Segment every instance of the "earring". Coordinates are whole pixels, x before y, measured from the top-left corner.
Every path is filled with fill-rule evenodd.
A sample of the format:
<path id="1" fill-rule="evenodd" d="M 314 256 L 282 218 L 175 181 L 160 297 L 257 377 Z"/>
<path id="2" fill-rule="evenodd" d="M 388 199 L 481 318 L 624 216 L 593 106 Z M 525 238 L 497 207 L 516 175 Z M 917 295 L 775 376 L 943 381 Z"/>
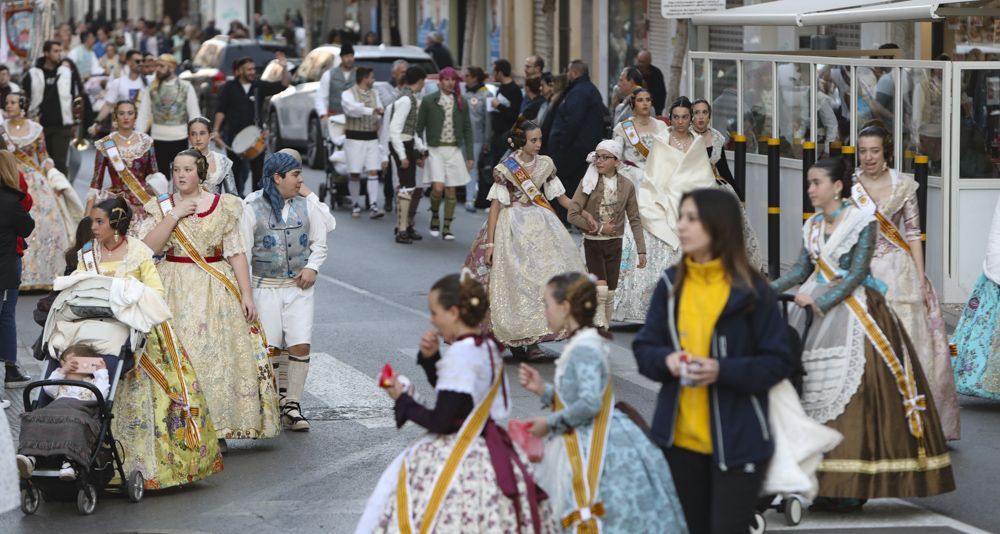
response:
<path id="1" fill-rule="evenodd" d="M 840 200 L 841 197 L 839 193 L 836 193 L 834 197 L 834 200 Z"/>
<path id="2" fill-rule="evenodd" d="M 116 229 L 114 234 L 115 240 L 116 245 L 118 243 L 119 243 L 121 238 L 119 233 Z"/>
<path id="3" fill-rule="evenodd" d="M 884 161 L 882 167 L 882 172 L 884 172 L 888 170 L 888 167 L 887 162 Z"/>

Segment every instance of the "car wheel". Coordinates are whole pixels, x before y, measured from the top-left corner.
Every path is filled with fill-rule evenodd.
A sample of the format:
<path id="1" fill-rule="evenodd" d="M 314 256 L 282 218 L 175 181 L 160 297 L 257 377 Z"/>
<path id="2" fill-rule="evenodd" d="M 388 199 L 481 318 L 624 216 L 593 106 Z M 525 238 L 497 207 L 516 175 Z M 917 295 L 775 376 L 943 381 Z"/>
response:
<path id="1" fill-rule="evenodd" d="M 269 114 L 268 121 L 267 153 L 272 154 L 278 151 L 283 144 L 280 133 L 280 122 L 276 110 L 272 109 Z"/>
<path id="2" fill-rule="evenodd" d="M 309 166 L 314 169 L 320 169 L 324 167 L 325 152 L 324 143 L 324 135 L 319 118 L 313 115 L 309 120 L 306 160 Z"/>

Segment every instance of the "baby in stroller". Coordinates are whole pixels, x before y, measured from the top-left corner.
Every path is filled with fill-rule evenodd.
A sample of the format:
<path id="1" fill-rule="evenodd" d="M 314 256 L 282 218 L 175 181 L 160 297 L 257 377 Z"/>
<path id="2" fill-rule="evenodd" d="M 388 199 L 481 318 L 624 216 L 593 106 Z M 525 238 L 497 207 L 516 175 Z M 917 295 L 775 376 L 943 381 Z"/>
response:
<path id="1" fill-rule="evenodd" d="M 63 383 L 43 386 L 44 392 L 54 400 L 44 407 L 22 414 L 22 422 L 17 459 L 18 470 L 22 479 L 31 478 L 38 456 L 57 461 L 62 459 L 59 475 L 60 480 L 75 480 L 77 476 L 77 466 L 87 465 L 92 451 L 98 439 L 100 428 L 96 402 L 98 398 L 90 388 Z M 92 347 L 86 344 L 80 343 L 67 347 L 60 356 L 61 367 L 53 370 L 48 379 L 54 381 L 68 380 L 86 382 L 96 387 L 103 399 L 107 397 L 110 385 L 107 367 L 101 355 Z"/>

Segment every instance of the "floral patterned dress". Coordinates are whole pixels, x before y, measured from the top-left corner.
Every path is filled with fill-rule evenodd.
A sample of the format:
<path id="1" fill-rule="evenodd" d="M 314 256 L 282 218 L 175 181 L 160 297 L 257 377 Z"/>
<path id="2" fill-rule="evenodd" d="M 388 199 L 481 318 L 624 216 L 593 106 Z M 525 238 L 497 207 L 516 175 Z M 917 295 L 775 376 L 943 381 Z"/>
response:
<path id="1" fill-rule="evenodd" d="M 176 339 L 177 360 L 166 349 L 168 336 L 172 337 L 172 329 L 165 323 L 156 327 L 147 335 L 145 355 L 166 381 L 163 385 L 157 383 L 143 367 L 138 364 L 120 379 L 113 408 L 112 432 L 123 448 L 126 474 L 136 469 L 144 475 L 146 489 L 160 489 L 192 483 L 223 470 L 223 464 L 208 404 L 187 353 Z M 98 255 L 99 273 L 120 278 L 131 276 L 162 294 L 163 286 L 152 260 L 152 251 L 138 239 L 128 239 L 126 258 L 120 261 L 102 261 Z M 192 422 L 197 426 L 198 439 L 192 442 L 186 436 L 195 429 Z M 177 400 L 186 398 L 189 409 Z M 78 269 L 84 268 L 81 260 Z"/>
<path id="2" fill-rule="evenodd" d="M 160 262 L 157 267 L 165 289 L 167 303 L 174 312 L 173 324 L 189 355 L 199 378 L 199 383 L 209 404 L 215 429 L 220 438 L 264 438 L 276 436 L 280 432 L 278 398 L 274 376 L 263 337 L 259 329 L 245 320 L 240 302 L 223 284 L 190 260 L 173 235 L 167 243 L 166 261 Z M 245 252 L 239 229 L 239 223 L 243 210 L 242 200 L 232 195 L 215 195 L 212 206 L 205 212 L 186 217 L 180 223 L 197 246 L 200 254 L 235 284 L 236 280 L 233 268 L 226 259 Z M 151 199 L 144 207 L 157 224 L 163 216 L 155 198 Z"/>
<path id="3" fill-rule="evenodd" d="M 233 170 L 233 162 L 224 154 L 210 150 L 208 156 L 214 159 L 215 167 L 215 172 L 208 175 L 203 185 L 210 193 L 220 193 L 237 194 Z"/>
<path id="4" fill-rule="evenodd" d="M 26 247 L 22 263 L 22 281 L 20 287 L 22 291 L 50 289 L 55 278 L 64 274 L 65 266 L 64 254 L 71 244 L 73 232 L 82 214 L 76 195 L 66 178 L 55 169 L 46 173 L 42 170 L 46 163 L 52 161 L 47 153 L 42 126 L 32 121 L 27 121 L 28 133 L 22 137 L 15 137 L 9 121 L 5 121 L 4 126 L 14 146 L 19 164 L 19 169 L 23 174 L 33 201 L 33 206 L 29 213 L 35 222 L 35 229 L 26 240 Z"/>
<path id="5" fill-rule="evenodd" d="M 139 199 L 130 192 L 101 150 L 97 150 L 95 157 L 95 169 L 90 188 L 90 196 L 96 198 L 96 202 L 118 195 L 123 194 L 133 212 L 128 235 L 142 239 L 155 224 L 148 216 Z M 149 194 L 155 198 L 157 194 L 155 190 L 147 184 L 147 178 L 159 172 L 154 151 L 152 138 L 146 134 L 136 132 L 130 139 L 134 141 L 130 144 L 125 144 L 113 133 L 95 143 L 100 146 L 110 139 L 115 141 L 126 166 Z M 104 188 L 106 174 L 110 182 L 110 188 Z"/>

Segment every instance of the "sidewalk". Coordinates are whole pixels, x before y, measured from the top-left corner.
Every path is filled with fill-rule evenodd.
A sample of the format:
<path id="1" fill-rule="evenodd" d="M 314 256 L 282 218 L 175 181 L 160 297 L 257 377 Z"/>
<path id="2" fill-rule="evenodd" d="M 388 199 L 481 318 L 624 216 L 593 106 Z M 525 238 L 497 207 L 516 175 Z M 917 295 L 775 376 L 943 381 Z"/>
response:
<path id="1" fill-rule="evenodd" d="M 24 412 L 23 396 L 24 386 L 6 388 L 2 390 L 3 397 L 10 401 L 11 405 L 4 411 L 9 424 L 14 442 L 18 441 L 20 426 L 20 415 Z M 19 334 L 18 339 L 18 352 L 17 361 L 28 375 L 34 380 L 40 379 L 42 372 L 42 363 L 32 357 L 30 349 Z M 4 377 L 5 373 L 4 366 L 0 366 L 0 382 Z"/>

